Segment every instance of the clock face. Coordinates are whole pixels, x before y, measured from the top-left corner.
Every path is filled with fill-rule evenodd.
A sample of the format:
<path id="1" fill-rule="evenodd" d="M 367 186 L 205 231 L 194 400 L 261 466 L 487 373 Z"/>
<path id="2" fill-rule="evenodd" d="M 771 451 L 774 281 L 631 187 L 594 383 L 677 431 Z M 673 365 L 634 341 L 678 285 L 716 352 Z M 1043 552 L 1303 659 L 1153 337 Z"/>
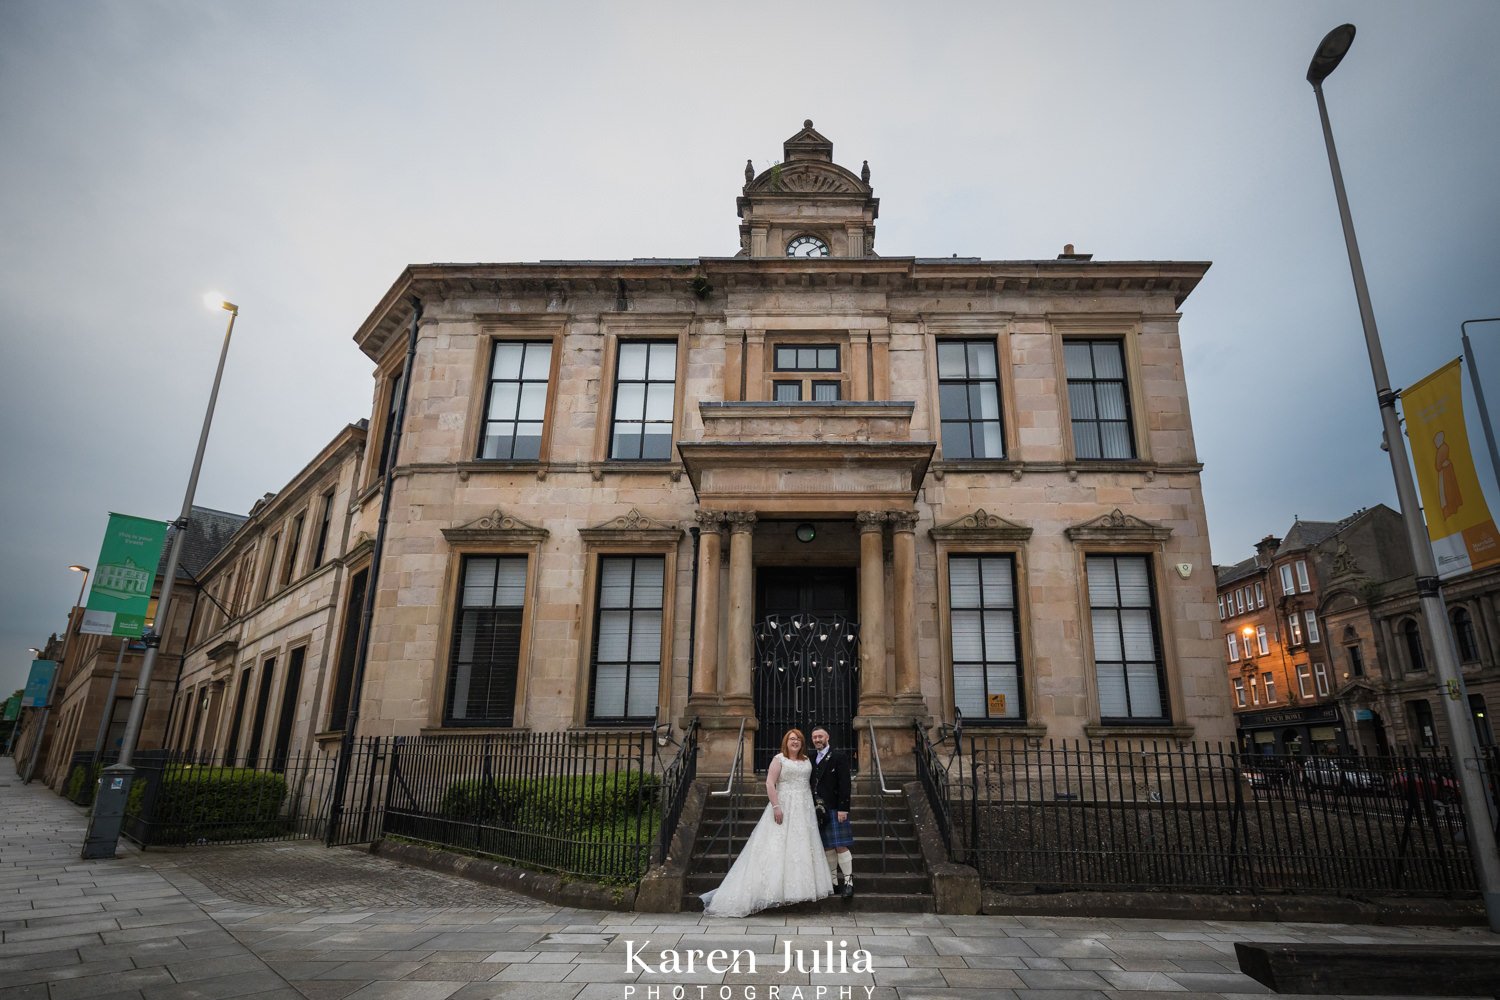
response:
<path id="1" fill-rule="evenodd" d="M 786 253 L 788 257 L 800 257 L 804 258 L 819 257 L 825 257 L 829 255 L 828 245 L 814 236 L 804 235 L 795 238 L 788 243 Z"/>

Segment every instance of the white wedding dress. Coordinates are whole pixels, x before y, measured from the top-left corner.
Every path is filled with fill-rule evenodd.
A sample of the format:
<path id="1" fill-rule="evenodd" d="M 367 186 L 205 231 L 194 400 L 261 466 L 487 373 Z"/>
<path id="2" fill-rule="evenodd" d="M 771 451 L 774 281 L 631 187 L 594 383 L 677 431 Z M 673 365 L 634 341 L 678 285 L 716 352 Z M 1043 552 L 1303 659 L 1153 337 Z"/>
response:
<path id="1" fill-rule="evenodd" d="M 819 835 L 810 784 L 811 760 L 790 760 L 778 754 L 780 769 L 777 786 L 784 822 L 776 824 L 773 808 L 769 804 L 719 888 L 703 894 L 706 915 L 740 918 L 767 908 L 831 896 L 833 889 L 832 879 Z"/>

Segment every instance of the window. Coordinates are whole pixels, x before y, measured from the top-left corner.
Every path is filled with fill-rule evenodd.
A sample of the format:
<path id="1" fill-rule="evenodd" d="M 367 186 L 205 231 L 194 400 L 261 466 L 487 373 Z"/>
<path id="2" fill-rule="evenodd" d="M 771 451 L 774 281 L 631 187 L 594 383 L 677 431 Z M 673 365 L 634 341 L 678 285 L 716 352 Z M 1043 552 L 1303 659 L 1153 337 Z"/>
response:
<path id="1" fill-rule="evenodd" d="M 600 558 L 596 612 L 590 718 L 595 722 L 628 722 L 649 723 L 656 720 L 662 651 L 662 619 L 665 560 L 661 557 L 604 556 Z"/>
<path id="2" fill-rule="evenodd" d="M 1166 721 L 1164 666 L 1155 615 L 1154 591 L 1149 557 L 1132 555 L 1120 556 L 1088 555 L 1086 565 L 1101 721 Z"/>
<path id="3" fill-rule="evenodd" d="M 310 569 L 316 569 L 323 564 L 327 551 L 327 543 L 330 531 L 334 499 L 334 490 L 329 490 L 323 495 L 322 514 L 318 535 L 312 559 Z"/>
<path id="4" fill-rule="evenodd" d="M 329 731 L 342 731 L 346 725 L 352 694 L 353 676 L 358 647 L 358 640 L 368 578 L 368 569 L 361 569 L 352 577 L 345 604 L 337 667 L 330 706 L 328 726 Z"/>
<path id="5" fill-rule="evenodd" d="M 1123 347 L 1119 340 L 1070 340 L 1064 342 L 1065 362 L 1075 455 L 1080 459 L 1134 459 L 1135 452 L 1124 366 Z"/>
<path id="6" fill-rule="evenodd" d="M 305 519 L 305 513 L 297 515 L 293 521 L 288 532 L 288 546 L 281 570 L 280 582 L 283 587 L 289 584 L 295 576 L 296 565 Z"/>
<path id="7" fill-rule="evenodd" d="M 1476 744 L 1482 748 L 1492 747 L 1494 743 L 1494 736 L 1492 728 L 1487 716 L 1486 703 L 1484 697 L 1478 694 L 1470 694 L 1468 700 L 1472 719 L 1475 731 Z"/>
<path id="8" fill-rule="evenodd" d="M 1230 662 L 1235 662 L 1239 660 L 1238 642 L 1237 637 L 1234 633 L 1227 636 L 1228 653 Z"/>
<path id="9" fill-rule="evenodd" d="M 289 656 L 287 675 L 284 681 L 271 764 L 271 769 L 278 771 L 285 771 L 291 741 L 292 729 L 298 704 L 298 697 L 306 651 L 306 646 L 293 649 Z"/>
<path id="10" fill-rule="evenodd" d="M 1451 620 L 1457 651 L 1461 662 L 1470 662 L 1479 660 L 1479 647 L 1473 621 L 1467 609 L 1460 607 L 1452 613 Z"/>
<path id="11" fill-rule="evenodd" d="M 1346 650 L 1351 674 L 1356 677 L 1363 677 L 1365 672 L 1361 651 L 1358 645 L 1346 647 Z"/>
<path id="12" fill-rule="evenodd" d="M 1218 604 L 1219 616 L 1221 620 L 1225 620 L 1225 598 L 1221 595 L 1218 599 Z"/>
<path id="13" fill-rule="evenodd" d="M 1258 608 L 1263 608 L 1265 604 L 1265 598 L 1263 586 L 1260 582 L 1254 583 L 1255 606 Z"/>
<path id="14" fill-rule="evenodd" d="M 1280 572 L 1282 591 L 1283 595 L 1288 595 L 1295 592 L 1295 587 L 1293 577 L 1293 571 L 1290 564 L 1283 564 L 1280 568 Z"/>
<path id="15" fill-rule="evenodd" d="M 274 567 L 281 534 L 277 533 L 272 536 L 267 548 L 266 561 L 261 599 L 264 600 L 270 597 L 273 591 L 276 578 Z"/>
<path id="16" fill-rule="evenodd" d="M 1243 589 L 1235 591 L 1235 597 L 1236 613 L 1239 614 L 1244 612 L 1244 598 Z"/>
<path id="17" fill-rule="evenodd" d="M 237 763 L 240 736 L 253 668 L 247 667 L 242 671 L 226 742 L 226 749 L 223 761 L 224 766 L 231 767 Z"/>
<path id="18" fill-rule="evenodd" d="M 1237 707 L 1243 708 L 1247 705 L 1244 681 L 1240 678 L 1232 678 L 1233 689 Z"/>
<path id="19" fill-rule="evenodd" d="M 1296 665 L 1299 692 L 1302 698 L 1310 698 L 1314 695 L 1311 680 L 1311 674 L 1308 665 L 1304 663 Z"/>
<path id="20" fill-rule="evenodd" d="M 1410 618 L 1405 620 L 1401 627 L 1401 633 L 1405 644 L 1408 662 L 1408 670 L 1412 672 L 1425 672 L 1426 668 L 1422 645 L 1420 630 L 1415 620 Z"/>
<path id="21" fill-rule="evenodd" d="M 1260 625 L 1256 627 L 1256 635 L 1258 650 L 1260 655 L 1268 655 L 1269 651 L 1267 632 L 1265 625 Z"/>
<path id="22" fill-rule="evenodd" d="M 1251 701 L 1253 705 L 1259 705 L 1261 701 L 1257 678 L 1252 674 L 1248 679 L 1250 687 L 1251 697 Z"/>
<path id="23" fill-rule="evenodd" d="M 609 455 L 611 459 L 636 460 L 667 460 L 671 459 L 677 347 L 676 342 L 621 342 L 617 360 L 614 412 Z"/>
<path id="24" fill-rule="evenodd" d="M 1015 594 L 1014 559 L 1008 555 L 954 556 L 949 559 L 949 594 L 954 703 L 965 719 L 1023 719 L 1026 715 L 1021 687 L 1020 640 Z"/>
<path id="25" fill-rule="evenodd" d="M 1438 742 L 1431 707 L 1425 699 L 1407 702 L 1409 724 L 1413 737 L 1424 747 L 1436 747 Z"/>
<path id="26" fill-rule="evenodd" d="M 1328 672 L 1325 664 L 1321 662 L 1313 663 L 1313 669 L 1317 693 L 1320 697 L 1329 695 L 1330 690 Z"/>
<path id="27" fill-rule="evenodd" d="M 463 561 L 462 582 L 451 647 L 445 723 L 452 725 L 508 726 L 513 722 L 526 582 L 527 557 L 466 556 Z"/>
<path id="28" fill-rule="evenodd" d="M 1267 703 L 1273 705 L 1276 701 L 1276 692 L 1274 676 L 1271 672 L 1264 672 L 1262 675 L 1263 684 Z"/>
<path id="29" fill-rule="evenodd" d="M 1304 612 L 1304 617 L 1308 643 L 1320 643 L 1320 636 L 1318 624 L 1314 611 L 1310 609 Z"/>
<path id="30" fill-rule="evenodd" d="M 1309 577 L 1305 560 L 1298 560 L 1295 565 L 1299 592 L 1308 592 L 1310 588 L 1309 583 Z"/>
<path id="31" fill-rule="evenodd" d="M 381 433 L 381 443 L 379 455 L 379 463 L 375 470 L 377 477 L 384 476 L 388 462 L 392 460 L 392 444 L 396 427 L 396 419 L 401 399 L 404 381 L 404 368 L 392 376 L 388 381 L 388 391 L 384 424 Z"/>
<path id="32" fill-rule="evenodd" d="M 1299 613 L 1293 613 L 1288 616 L 1289 640 L 1291 645 L 1301 645 L 1303 641 L 1303 636 Z"/>
<path id="33" fill-rule="evenodd" d="M 266 659 L 263 663 L 256 706 L 253 717 L 246 757 L 246 765 L 259 768 L 265 724 L 272 690 L 272 684 L 277 660 L 273 657 Z"/>
<path id="34" fill-rule="evenodd" d="M 983 458 L 998 459 L 1004 457 L 1004 453 L 996 347 L 993 341 L 937 341 L 937 357 L 943 457 L 950 459 Z"/>
<path id="35" fill-rule="evenodd" d="M 552 343 L 548 341 L 518 341 L 496 340 L 489 375 L 484 427 L 478 458 L 508 461 L 534 461 L 540 458 L 552 357 Z"/>
<path id="36" fill-rule="evenodd" d="M 836 401 L 842 398 L 842 382 L 841 349 L 837 344 L 777 344 L 772 349 L 772 368 L 777 377 L 772 381 L 773 399 L 780 402 L 815 401 Z M 786 377 L 793 374 L 802 374 L 807 377 Z"/>

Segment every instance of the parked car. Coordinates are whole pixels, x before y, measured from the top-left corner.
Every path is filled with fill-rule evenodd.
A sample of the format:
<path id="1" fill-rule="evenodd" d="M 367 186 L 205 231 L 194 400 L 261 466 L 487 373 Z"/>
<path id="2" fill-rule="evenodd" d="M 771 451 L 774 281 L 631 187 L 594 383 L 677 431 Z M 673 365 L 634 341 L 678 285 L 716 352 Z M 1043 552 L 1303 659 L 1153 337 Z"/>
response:
<path id="1" fill-rule="evenodd" d="M 1283 788 L 1292 785 L 1296 778 L 1295 765 L 1286 759 L 1279 757 L 1268 757 L 1262 760 L 1248 759 L 1241 770 L 1241 776 L 1253 789 L 1262 790 Z"/>
<path id="2" fill-rule="evenodd" d="M 1452 805 L 1460 800 L 1458 783 L 1448 776 L 1424 769 L 1420 770 L 1403 769 L 1396 774 L 1391 783 L 1392 790 L 1402 798 L 1418 798 L 1424 800 L 1433 800 Z"/>
<path id="3" fill-rule="evenodd" d="M 1311 787 L 1334 790 L 1370 792 L 1385 788 L 1386 782 L 1384 775 L 1377 771 L 1361 767 L 1347 760 L 1331 757 L 1313 757 L 1304 762 L 1302 770 L 1305 782 Z"/>

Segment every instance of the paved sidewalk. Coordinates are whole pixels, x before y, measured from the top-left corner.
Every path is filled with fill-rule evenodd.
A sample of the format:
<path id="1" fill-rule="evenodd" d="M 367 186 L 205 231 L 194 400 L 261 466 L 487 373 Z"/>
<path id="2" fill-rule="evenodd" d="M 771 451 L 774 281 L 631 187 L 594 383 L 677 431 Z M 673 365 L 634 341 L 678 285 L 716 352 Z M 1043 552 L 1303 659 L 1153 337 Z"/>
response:
<path id="1" fill-rule="evenodd" d="M 1234 940 L 1299 940 L 1497 944 L 1485 929 L 1388 928 L 1336 925 L 860 914 L 846 918 L 765 916 L 735 921 L 683 915 L 619 914 L 561 908 L 355 852 L 291 844 L 123 854 L 113 861 L 79 861 L 86 817 L 40 783 L 24 787 L 5 760 L 0 763 L 0 999 L 271 1000 L 477 1000 L 514 997 L 529 1000 L 1032 1000 L 1237 1000 L 1269 992 L 1236 970 Z M 781 971 L 788 946 L 809 964 L 831 941 L 869 952 L 872 971 Z M 692 973 L 660 970 L 671 954 L 718 948 L 755 955 L 755 971 L 707 971 L 700 956 Z"/>

